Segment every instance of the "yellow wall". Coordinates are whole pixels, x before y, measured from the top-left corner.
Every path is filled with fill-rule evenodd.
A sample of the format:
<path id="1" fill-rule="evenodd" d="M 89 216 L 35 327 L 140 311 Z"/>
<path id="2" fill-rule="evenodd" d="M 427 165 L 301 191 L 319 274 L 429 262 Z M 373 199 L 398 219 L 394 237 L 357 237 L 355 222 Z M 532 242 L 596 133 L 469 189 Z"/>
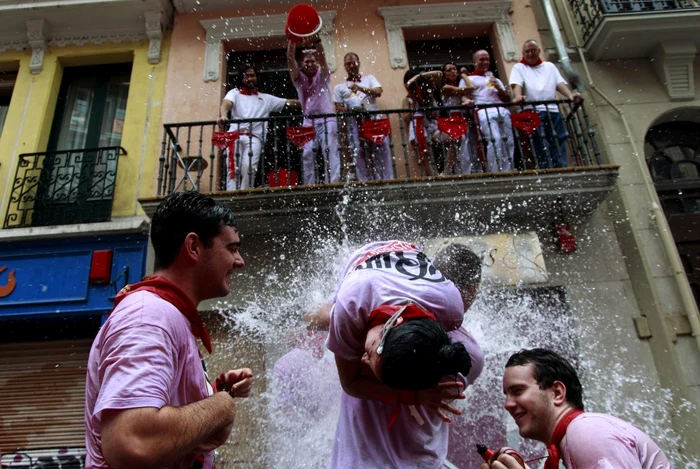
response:
<path id="1" fill-rule="evenodd" d="M 43 69 L 39 74 L 33 75 L 29 73 L 30 51 L 18 52 L 8 52 L 0 54 L 0 64 L 18 65 L 18 75 L 5 125 L 0 136 L 0 212 L 3 222 L 7 209 L 19 154 L 46 151 L 64 67 L 132 61 L 132 71 L 121 145 L 128 152 L 119 161 L 112 217 L 120 217 L 144 214 L 136 199 L 153 195 L 153 182 L 156 176 L 162 134 L 161 115 L 170 38 L 163 39 L 160 63 L 154 65 L 147 62 L 148 40 L 119 44 L 87 45 L 82 47 L 48 48 L 44 58 Z"/>

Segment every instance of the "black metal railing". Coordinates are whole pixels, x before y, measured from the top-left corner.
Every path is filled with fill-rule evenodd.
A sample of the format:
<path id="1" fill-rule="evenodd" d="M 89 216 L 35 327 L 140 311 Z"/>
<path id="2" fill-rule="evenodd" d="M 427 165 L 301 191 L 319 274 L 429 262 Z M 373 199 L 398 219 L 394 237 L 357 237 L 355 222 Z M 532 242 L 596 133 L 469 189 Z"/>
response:
<path id="1" fill-rule="evenodd" d="M 210 192 L 265 187 L 326 184 L 350 180 L 364 181 L 448 176 L 466 174 L 600 165 L 600 151 L 583 102 L 576 104 L 566 100 L 527 102 L 524 106 L 508 103 L 458 107 L 386 110 L 309 116 L 277 116 L 264 119 L 234 120 L 225 122 L 226 132 L 220 130 L 215 121 L 165 124 L 158 176 L 157 196 L 188 189 Z"/>
<path id="2" fill-rule="evenodd" d="M 19 160 L 11 191 L 10 201 L 4 223 L 4 228 L 57 225 L 110 221 L 117 171 L 119 155 L 126 155 L 126 151 L 121 147 L 103 147 L 98 148 L 70 150 L 23 154 L 19 155 Z"/>
<path id="3" fill-rule="evenodd" d="M 584 40 L 588 40 L 604 17 L 608 15 L 625 15 L 650 13 L 669 12 L 681 10 L 698 9 L 700 5 L 697 0 L 568 0 L 571 6 L 577 21 L 581 27 Z"/>

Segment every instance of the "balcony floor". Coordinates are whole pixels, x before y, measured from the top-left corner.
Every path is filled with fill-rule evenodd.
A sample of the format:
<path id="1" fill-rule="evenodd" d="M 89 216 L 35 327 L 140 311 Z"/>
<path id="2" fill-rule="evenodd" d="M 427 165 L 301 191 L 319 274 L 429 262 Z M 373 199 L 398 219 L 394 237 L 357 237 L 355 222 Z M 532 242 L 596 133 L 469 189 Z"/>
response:
<path id="1" fill-rule="evenodd" d="M 246 191 L 210 193 L 213 198 L 229 207 L 237 217 L 240 232 L 247 236 L 307 231 L 311 234 L 326 230 L 341 229 L 347 233 L 382 236 L 443 234 L 451 231 L 457 233 L 483 233 L 546 225 L 557 219 L 575 220 L 589 216 L 615 187 L 619 168 L 616 164 L 602 166 L 484 174 L 463 175 L 447 177 L 309 186 L 274 188 L 259 188 Z M 150 218 L 162 197 L 139 200 Z"/>

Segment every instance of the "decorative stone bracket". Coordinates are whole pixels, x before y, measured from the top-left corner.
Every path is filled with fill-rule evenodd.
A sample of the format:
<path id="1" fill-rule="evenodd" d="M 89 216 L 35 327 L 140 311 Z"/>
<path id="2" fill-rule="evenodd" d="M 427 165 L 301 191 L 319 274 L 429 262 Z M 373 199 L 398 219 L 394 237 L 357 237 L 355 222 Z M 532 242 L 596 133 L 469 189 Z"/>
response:
<path id="1" fill-rule="evenodd" d="M 287 14 L 238 17 L 211 20 L 203 20 L 199 22 L 206 32 L 206 40 L 203 78 L 205 82 L 215 81 L 220 78 L 221 61 L 223 52 L 222 47 L 223 41 L 253 38 L 264 38 L 285 36 L 284 28 Z M 318 11 L 323 23 L 319 36 L 326 52 L 326 58 L 331 71 L 335 71 L 334 24 L 336 10 Z"/>
<path id="2" fill-rule="evenodd" d="M 381 7 L 377 9 L 380 16 L 384 18 L 391 63 L 392 68 L 403 68 L 408 65 L 403 28 L 429 26 L 475 24 L 486 24 L 493 23 L 495 28 L 502 54 L 507 61 L 514 62 L 519 60 L 519 51 L 510 17 L 511 0 L 482 0 L 460 3 L 433 4 L 390 7 Z"/>
<path id="3" fill-rule="evenodd" d="M 659 44 L 652 54 L 653 59 L 652 64 L 655 69 L 660 82 L 665 86 L 669 98 L 673 101 L 691 100 L 695 98 L 694 73 L 694 61 L 698 51 L 696 45 L 693 41 L 666 41 Z"/>
<path id="4" fill-rule="evenodd" d="M 32 54 L 29 66 L 30 72 L 32 74 L 39 74 L 42 70 L 45 51 L 47 46 L 46 41 L 46 22 L 43 18 L 38 20 L 28 20 L 25 22 L 27 29 L 27 36 L 28 42 L 32 50 Z"/>
<path id="5" fill-rule="evenodd" d="M 163 24 L 162 20 L 163 16 L 162 12 L 158 11 L 149 11 L 144 13 L 145 19 L 145 24 L 146 34 L 149 39 L 148 58 L 150 64 L 156 64 L 160 62 L 161 51 L 163 32 Z"/>

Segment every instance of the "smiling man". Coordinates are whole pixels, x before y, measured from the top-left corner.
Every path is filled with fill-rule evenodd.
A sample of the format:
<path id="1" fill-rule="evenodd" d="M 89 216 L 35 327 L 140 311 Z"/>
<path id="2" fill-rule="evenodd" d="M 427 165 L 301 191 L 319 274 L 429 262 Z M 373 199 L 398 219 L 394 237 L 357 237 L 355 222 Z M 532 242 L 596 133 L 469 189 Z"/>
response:
<path id="1" fill-rule="evenodd" d="M 505 408 L 514 419 L 521 436 L 545 443 L 549 456 L 545 464 L 545 469 L 557 469 L 561 458 L 567 469 L 673 469 L 662 450 L 644 433 L 628 423 L 609 415 L 583 412 L 582 387 L 574 368 L 567 360 L 552 351 L 537 348 L 530 350 L 522 350 L 509 358 L 503 380 L 503 388 L 506 398 Z M 480 469 L 522 469 L 521 465 L 510 455 L 502 455 L 490 464 L 483 463 Z"/>
<path id="2" fill-rule="evenodd" d="M 254 378 L 249 368 L 230 370 L 218 376 L 215 391 L 209 381 L 196 343 L 199 338 L 211 354 L 212 348 L 210 336 L 197 311 L 197 305 L 202 301 L 227 295 L 230 291 L 229 280 L 234 270 L 246 266 L 239 251 L 240 241 L 235 219 L 230 211 L 208 196 L 192 191 L 169 194 L 157 208 L 152 221 L 151 239 L 155 253 L 156 274 L 137 284 L 125 286 L 115 299 L 115 306 L 94 341 L 89 356 L 86 386 L 86 468 L 115 469 L 145 467 L 186 469 L 190 468 L 211 469 L 213 465 L 213 450 L 225 443 L 232 429 L 235 413 L 235 398 L 248 396 Z"/>

